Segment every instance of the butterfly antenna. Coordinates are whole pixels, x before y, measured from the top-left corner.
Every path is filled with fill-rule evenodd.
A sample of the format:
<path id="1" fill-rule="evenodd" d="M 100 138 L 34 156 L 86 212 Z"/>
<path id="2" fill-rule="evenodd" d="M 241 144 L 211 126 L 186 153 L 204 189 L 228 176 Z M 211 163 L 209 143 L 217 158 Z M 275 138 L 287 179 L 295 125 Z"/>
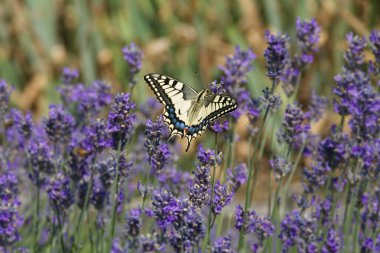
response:
<path id="1" fill-rule="evenodd" d="M 203 85 L 202 82 L 200 75 L 200 74 L 197 70 L 195 73 L 202 88 Z"/>
<path id="2" fill-rule="evenodd" d="M 187 152 L 190 146 L 190 140 L 188 138 L 188 144 L 186 149 L 186 153 Z"/>

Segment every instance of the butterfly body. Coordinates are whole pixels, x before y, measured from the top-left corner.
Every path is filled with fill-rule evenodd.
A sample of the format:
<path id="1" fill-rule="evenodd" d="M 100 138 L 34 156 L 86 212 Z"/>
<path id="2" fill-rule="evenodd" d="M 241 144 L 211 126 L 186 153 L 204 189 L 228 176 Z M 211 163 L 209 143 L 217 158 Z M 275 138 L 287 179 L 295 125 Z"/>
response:
<path id="1" fill-rule="evenodd" d="M 169 139 L 173 136 L 177 135 L 181 137 L 181 138 L 186 137 L 188 141 L 187 151 L 190 145 L 192 139 L 194 139 L 201 135 L 208 125 L 209 123 L 227 113 L 231 112 L 237 108 L 237 104 L 235 99 L 227 95 L 214 95 L 210 89 L 205 89 L 199 92 L 196 91 L 184 83 L 170 77 L 158 74 L 149 74 L 144 76 L 144 78 L 155 94 L 160 102 L 165 106 L 163 114 L 164 118 L 170 129 L 171 133 Z"/>

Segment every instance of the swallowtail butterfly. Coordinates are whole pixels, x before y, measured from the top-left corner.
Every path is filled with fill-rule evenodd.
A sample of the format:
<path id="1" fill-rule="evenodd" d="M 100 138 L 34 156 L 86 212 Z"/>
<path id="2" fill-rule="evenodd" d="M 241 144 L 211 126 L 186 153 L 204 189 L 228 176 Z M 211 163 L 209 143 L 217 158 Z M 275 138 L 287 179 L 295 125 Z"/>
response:
<path id="1" fill-rule="evenodd" d="M 186 152 L 189 148 L 191 141 L 201 135 L 210 122 L 236 109 L 237 107 L 237 103 L 235 99 L 227 95 L 214 95 L 210 89 L 205 89 L 199 92 L 196 91 L 186 84 L 168 76 L 157 74 L 148 74 L 143 77 L 153 91 L 158 99 L 164 106 L 164 118 L 170 129 L 170 138 L 175 135 L 182 137 L 180 138 L 186 137 L 188 141 Z"/>

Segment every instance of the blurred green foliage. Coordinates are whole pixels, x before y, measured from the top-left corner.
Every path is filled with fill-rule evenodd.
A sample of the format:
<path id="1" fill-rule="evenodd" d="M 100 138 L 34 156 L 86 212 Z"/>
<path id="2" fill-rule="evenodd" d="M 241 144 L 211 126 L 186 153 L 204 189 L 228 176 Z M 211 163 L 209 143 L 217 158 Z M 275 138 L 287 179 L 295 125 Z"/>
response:
<path id="1" fill-rule="evenodd" d="M 258 95 L 267 82 L 262 55 L 265 48 L 264 30 L 268 29 L 285 32 L 294 35 L 295 29 L 295 20 L 297 16 L 308 19 L 315 17 L 323 29 L 319 54 L 316 62 L 307 72 L 302 82 L 300 93 L 309 94 L 310 86 L 320 90 L 332 83 L 332 77 L 340 69 L 345 33 L 350 30 L 366 36 L 370 29 L 379 25 L 378 11 L 380 7 L 379 1 L 375 0 L 318 0 L 286 0 L 282 1 L 270 0 L 205 1 L 197 0 L 160 0 L 142 1 L 126 0 L 64 1 L 27 0 L 23 1 L 3 0 L 0 4 L 0 77 L 16 87 L 19 92 L 13 100 L 20 108 L 46 111 L 46 104 L 58 100 L 55 87 L 59 82 L 60 72 L 64 66 L 77 67 L 80 71 L 82 81 L 87 83 L 97 78 L 104 79 L 113 84 L 116 90 L 121 90 L 127 79 L 127 65 L 123 60 L 121 48 L 133 41 L 142 48 L 145 55 L 139 84 L 134 95 L 135 101 L 145 101 L 147 87 L 141 77 L 148 72 L 164 73 L 186 81 L 198 89 L 218 76 L 217 66 L 224 63 L 224 56 L 232 53 L 234 45 L 238 44 L 244 48 L 251 47 L 257 55 L 256 70 L 250 77 L 249 85 L 254 94 Z"/>

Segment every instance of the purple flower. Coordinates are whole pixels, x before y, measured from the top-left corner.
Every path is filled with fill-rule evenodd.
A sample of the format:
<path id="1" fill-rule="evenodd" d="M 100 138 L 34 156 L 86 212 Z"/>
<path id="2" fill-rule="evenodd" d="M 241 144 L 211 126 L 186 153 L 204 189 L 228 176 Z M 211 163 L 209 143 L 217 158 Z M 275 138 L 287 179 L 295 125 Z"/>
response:
<path id="1" fill-rule="evenodd" d="M 322 164 L 318 163 L 314 163 L 311 167 L 311 169 L 310 170 L 306 168 L 303 171 L 303 175 L 304 179 L 303 186 L 305 192 L 308 193 L 313 193 L 317 190 L 319 189 L 326 184 L 328 178 L 327 171 L 328 173 L 328 168 L 323 167 Z"/>
<path id="2" fill-rule="evenodd" d="M 231 242 L 231 238 L 228 236 L 222 236 L 215 240 L 215 241 L 211 251 L 213 253 L 232 253 L 234 252 L 232 248 Z"/>
<path id="3" fill-rule="evenodd" d="M 342 239 L 334 229 L 330 228 L 328 231 L 327 237 L 322 248 L 322 252 L 325 253 L 333 253 L 340 252 L 342 248 Z"/>
<path id="4" fill-rule="evenodd" d="M 344 68 L 347 70 L 355 70 L 360 68 L 360 67 L 364 62 L 364 50 L 366 46 L 366 41 L 365 37 L 361 37 L 357 35 L 354 36 L 352 32 L 351 32 L 346 35 L 346 37 L 348 44 L 348 48 L 345 52 L 344 54 L 344 58 L 346 62 Z"/>
<path id="5" fill-rule="evenodd" d="M 302 20 L 298 17 L 296 21 L 296 27 L 297 45 L 301 52 L 296 53 L 293 59 L 286 59 L 286 66 L 280 79 L 284 82 L 282 87 L 288 98 L 294 93 L 295 89 L 298 84 L 300 78 L 301 72 L 308 65 L 314 61 L 314 54 L 317 50 L 317 45 L 319 38 L 320 28 L 314 19 L 309 21 L 305 20 Z"/>
<path id="6" fill-rule="evenodd" d="M 70 142 L 66 147 L 67 151 L 67 161 L 66 161 L 69 166 L 71 179 L 75 182 L 79 182 L 81 180 L 86 176 L 87 178 L 90 173 L 90 161 L 88 158 L 88 154 L 89 154 L 85 147 L 82 146 L 84 137 L 78 138 L 74 135 Z"/>
<path id="7" fill-rule="evenodd" d="M 153 192 L 152 199 L 152 208 L 154 216 L 156 220 L 157 224 L 160 228 L 164 228 L 168 226 L 174 222 L 176 217 L 175 218 L 176 213 L 180 208 L 179 204 L 177 200 L 172 194 L 167 191 L 163 189 L 158 189 Z"/>
<path id="8" fill-rule="evenodd" d="M 192 204 L 192 205 L 196 206 L 200 208 L 208 203 L 209 194 L 210 178 L 210 170 L 208 166 L 202 166 L 196 165 L 196 169 L 193 171 L 194 177 L 193 181 L 189 186 L 188 192 L 189 196 L 189 200 Z"/>
<path id="9" fill-rule="evenodd" d="M 318 220 L 325 226 L 326 226 L 332 222 L 334 222 L 334 213 L 331 214 L 333 205 L 331 196 L 327 196 L 323 201 L 319 200 L 318 202 L 317 200 L 315 212 L 313 214 L 314 217 Z"/>
<path id="10" fill-rule="evenodd" d="M 98 178 L 96 178 L 93 183 L 92 190 L 90 197 L 90 203 L 94 206 L 96 210 L 103 210 L 106 206 L 109 200 L 109 193 L 108 189 L 104 186 Z M 84 192 L 87 192 L 87 187 L 85 187 L 86 191 Z M 86 184 L 87 185 L 88 185 L 87 181 Z"/>
<path id="11" fill-rule="evenodd" d="M 227 180 L 228 184 L 232 186 L 232 190 L 235 192 L 244 184 L 246 183 L 247 179 L 248 171 L 247 167 L 245 163 L 242 163 L 238 165 L 235 168 L 234 172 L 233 173 L 231 169 L 227 169 Z"/>
<path id="12" fill-rule="evenodd" d="M 124 253 L 125 251 L 121 245 L 120 242 L 119 238 L 116 238 L 112 240 L 112 244 L 111 248 L 110 253 Z"/>
<path id="13" fill-rule="evenodd" d="M 236 45 L 234 55 L 226 57 L 226 66 L 219 66 L 219 69 L 223 72 L 221 78 L 221 85 L 225 88 L 227 92 L 237 99 L 239 106 L 231 115 L 235 121 L 245 112 L 245 106 L 248 101 L 250 97 L 249 92 L 246 86 L 248 79 L 248 73 L 253 70 L 253 66 L 252 62 L 256 57 L 252 50 L 243 51 L 239 46 Z M 217 92 L 219 92 L 217 88 L 211 87 Z"/>
<path id="14" fill-rule="evenodd" d="M 221 79 L 221 83 L 226 90 L 232 95 L 238 98 L 238 92 L 241 87 L 247 83 L 247 76 L 249 72 L 253 69 L 252 61 L 256 58 L 255 54 L 249 49 L 246 51 L 241 50 L 240 46 L 236 46 L 234 54 L 231 56 L 226 57 L 226 66 L 219 66 L 219 68 L 223 73 Z"/>
<path id="15" fill-rule="evenodd" d="M 116 175 L 115 171 L 116 169 L 116 165 L 115 158 L 113 157 L 108 157 L 107 159 L 96 161 L 98 162 L 94 165 L 99 174 L 99 179 L 102 184 L 106 189 L 110 188 Z"/>
<path id="16" fill-rule="evenodd" d="M 212 201 L 212 212 L 216 215 L 220 214 L 223 208 L 224 207 L 230 204 L 232 200 L 234 194 L 229 189 L 228 185 L 226 184 L 221 184 L 219 180 L 218 179 L 214 186 L 214 197 Z"/>
<path id="17" fill-rule="evenodd" d="M 74 202 L 74 196 L 70 188 L 70 180 L 62 172 L 58 172 L 55 176 L 51 177 L 48 184 L 46 189 L 48 194 L 49 200 L 55 211 L 57 215 L 62 216 L 67 212 L 69 208 Z"/>
<path id="18" fill-rule="evenodd" d="M 272 34 L 268 31 L 266 31 L 265 36 L 267 40 L 268 46 L 264 53 L 264 56 L 266 60 L 266 69 L 267 67 L 266 75 L 273 81 L 275 85 L 278 83 L 279 79 L 283 73 L 287 60 L 288 62 L 289 54 L 287 46 L 288 37 L 280 34 L 276 36 Z"/>
<path id="19" fill-rule="evenodd" d="M 321 29 L 319 25 L 317 23 L 315 19 L 311 19 L 310 21 L 305 20 L 301 20 L 301 18 L 297 17 L 296 21 L 297 39 L 297 46 L 301 49 L 302 53 L 301 62 L 304 64 L 311 63 L 313 60 L 313 55 L 312 53 L 317 51 L 317 44 L 319 40 L 319 36 Z"/>
<path id="20" fill-rule="evenodd" d="M 127 210 L 126 217 L 126 233 L 128 237 L 134 238 L 140 235 L 140 234 L 142 227 L 142 217 L 141 215 L 142 213 L 140 208 L 136 208 L 128 211 Z"/>
<path id="21" fill-rule="evenodd" d="M 360 142 L 372 140 L 374 138 L 375 138 L 380 131 L 380 126 L 378 120 L 380 117 L 380 95 L 375 92 L 372 86 L 368 85 L 364 86 L 361 86 L 355 98 L 355 106 L 352 106 L 351 111 L 352 117 L 349 122 L 350 127 L 352 131 L 352 135 Z"/>
<path id="22" fill-rule="evenodd" d="M 61 105 L 49 105 L 49 117 L 44 119 L 43 121 L 46 133 L 51 142 L 56 143 L 62 142 L 63 143 L 67 143 L 70 138 L 75 126 L 75 121 L 71 114 L 65 111 Z"/>
<path id="23" fill-rule="evenodd" d="M 275 158 L 270 160 L 270 165 L 273 170 L 274 174 L 275 180 L 278 181 L 284 177 L 286 175 L 290 173 L 293 168 L 293 165 L 290 163 L 284 158 L 279 156 L 275 156 Z"/>
<path id="24" fill-rule="evenodd" d="M 298 149 L 302 144 L 305 140 L 308 133 L 310 129 L 310 125 L 304 122 L 306 118 L 302 111 L 297 105 L 293 104 L 288 104 L 287 109 L 286 107 L 284 119 L 282 123 L 282 128 L 278 135 L 279 142 L 281 143 L 285 142 L 287 144 L 291 147 Z"/>
<path id="25" fill-rule="evenodd" d="M 319 145 L 318 150 L 319 155 L 322 160 L 329 168 L 334 169 L 343 161 L 347 158 L 348 154 L 348 136 L 344 133 L 340 132 L 336 127 L 332 127 L 331 131 L 333 136 L 328 137 L 321 141 Z"/>
<path id="26" fill-rule="evenodd" d="M 378 170 L 380 162 L 380 139 L 375 139 L 371 141 L 367 141 L 364 145 L 361 146 L 361 151 L 359 157 L 364 161 L 362 173 L 363 174 L 368 178 L 374 180 L 376 180 L 379 176 L 380 171 Z"/>
<path id="27" fill-rule="evenodd" d="M 380 234 L 378 234 L 376 240 L 375 247 L 375 251 L 376 253 L 380 252 Z"/>
<path id="28" fill-rule="evenodd" d="M 148 120 L 145 131 L 145 139 L 144 146 L 147 152 L 148 156 L 148 162 L 152 167 L 154 172 L 161 170 L 170 156 L 170 154 L 167 143 L 161 143 L 165 133 L 165 127 L 164 122 L 162 117 L 159 117 L 157 121 L 155 122 Z"/>
<path id="29" fill-rule="evenodd" d="M 6 136 L 7 142 L 10 146 L 23 149 L 27 143 L 28 139 L 32 136 L 33 124 L 32 119 L 30 113 L 26 114 L 24 118 L 23 113 L 13 108 L 5 115 L 4 124 L 6 128 Z"/>
<path id="30" fill-rule="evenodd" d="M 133 161 L 128 161 L 126 154 L 126 152 L 123 152 L 119 155 L 118 160 L 118 173 L 120 174 L 119 177 L 120 180 L 125 180 L 129 175 L 131 169 L 133 165 Z M 116 165 L 115 166 L 116 168 Z"/>
<path id="31" fill-rule="evenodd" d="M 0 208 L 0 245 L 5 246 L 11 245 L 22 238 L 18 232 L 18 229 L 23 225 L 23 219 L 20 215 L 17 209 L 20 204 L 17 199 L 1 199 Z"/>
<path id="32" fill-rule="evenodd" d="M 0 176 L 0 199 L 3 200 L 8 200 L 15 199 L 17 198 L 18 190 L 17 185 L 18 181 L 15 174 L 12 172 L 8 171 L 4 171 Z"/>
<path id="33" fill-rule="evenodd" d="M 298 249 L 303 249 L 304 245 L 308 245 L 317 239 L 315 234 L 317 222 L 318 221 L 313 219 L 303 218 L 299 210 L 294 210 L 286 215 L 281 222 L 281 227 L 279 237 L 283 244 L 283 252 L 285 252 L 293 246 L 297 246 Z"/>
<path id="34" fill-rule="evenodd" d="M 73 84 L 73 81 L 79 78 L 79 73 L 78 69 L 71 69 L 68 67 L 64 67 L 62 71 L 62 75 L 61 79 L 64 85 L 68 85 Z"/>
<path id="35" fill-rule="evenodd" d="M 244 211 L 241 205 L 237 205 L 235 213 L 235 218 L 236 222 L 234 227 L 241 232 L 241 228 L 245 234 L 254 232 L 261 245 L 265 239 L 273 235 L 274 231 L 274 226 L 268 217 L 259 217 L 255 211 L 248 209 L 244 221 Z"/>
<path id="36" fill-rule="evenodd" d="M 364 253 L 369 253 L 373 252 L 374 244 L 373 240 L 371 239 L 373 238 L 368 237 L 364 239 L 361 244 L 361 251 L 359 252 Z"/>
<path id="37" fill-rule="evenodd" d="M 17 210 L 21 204 L 19 200 L 17 195 L 18 191 L 17 186 L 18 182 L 16 178 L 15 174 L 9 171 L 4 171 L 0 176 L 0 245 L 7 246 L 12 244 L 21 239 L 18 229 L 23 225 L 23 219 Z"/>
<path id="38" fill-rule="evenodd" d="M 130 45 L 123 48 L 122 51 L 124 56 L 124 60 L 128 63 L 129 69 L 129 85 L 133 87 L 134 86 L 136 85 L 137 81 L 135 76 L 140 70 L 142 66 L 142 62 L 143 54 L 140 48 L 138 47 L 133 43 L 130 44 Z"/>
<path id="39" fill-rule="evenodd" d="M 364 87 L 368 87 L 370 84 L 369 76 L 366 73 L 359 70 L 357 70 L 350 72 L 346 71 L 341 74 L 335 76 L 336 85 L 333 89 L 333 92 L 336 97 L 333 102 L 334 102 L 334 110 L 342 116 L 351 114 L 351 113 L 356 107 L 356 99 L 360 94 L 360 90 Z"/>
<path id="40" fill-rule="evenodd" d="M 281 97 L 279 95 L 275 94 L 273 94 L 271 90 L 267 87 L 263 90 L 263 96 L 260 97 L 260 99 L 266 110 L 273 112 L 277 111 L 280 107 L 282 103 Z"/>
<path id="41" fill-rule="evenodd" d="M 87 86 L 80 84 L 75 87 L 73 87 L 71 93 L 70 102 L 76 104 L 76 112 L 79 118 L 86 119 L 96 116 L 100 113 L 103 108 L 111 103 L 112 99 L 111 90 L 111 86 L 103 81 L 99 80 L 95 80 L 91 85 Z"/>
<path id="42" fill-rule="evenodd" d="M 6 80 L 0 80 L 0 119 L 3 120 L 1 119 L 5 116 L 4 115 L 8 109 L 10 96 L 13 90 L 13 88 L 9 87 L 5 81 Z"/>
<path id="43" fill-rule="evenodd" d="M 244 109 L 247 113 L 247 114 L 249 121 L 249 125 L 248 123 L 247 129 L 249 136 L 254 137 L 256 134 L 258 130 L 257 126 L 256 124 L 259 118 L 261 113 L 260 104 L 260 99 L 254 98 L 250 98 L 250 99 L 246 104 Z"/>
<path id="44" fill-rule="evenodd" d="M 153 253 L 154 252 L 165 252 L 165 244 L 163 244 L 160 240 L 160 236 L 154 232 L 155 233 L 150 234 L 142 235 L 140 239 L 141 248 L 141 252 Z"/>
<path id="45" fill-rule="evenodd" d="M 374 30 L 376 29 L 372 30 L 369 36 L 369 39 L 372 52 L 375 58 L 375 62 L 371 61 L 369 63 L 369 70 L 374 76 L 378 76 L 380 73 L 380 30 Z M 380 85 L 380 81 L 379 80 L 377 84 L 378 86 Z"/>
<path id="46" fill-rule="evenodd" d="M 222 123 L 221 123 L 218 121 L 216 121 L 212 122 L 210 126 L 208 126 L 212 129 L 211 130 L 218 134 L 224 132 L 228 131 L 229 129 L 229 120 L 228 122 L 227 120 Z"/>
<path id="47" fill-rule="evenodd" d="M 111 145 L 110 137 L 108 132 L 107 131 L 107 125 L 106 121 L 99 119 L 90 122 L 90 123 L 84 130 L 84 135 L 85 137 L 83 141 L 83 147 L 88 153 L 88 155 L 93 154 L 99 154 L 107 148 L 109 148 Z"/>
<path id="48" fill-rule="evenodd" d="M 26 148 L 26 152 L 28 160 L 31 166 L 32 174 L 28 175 L 35 185 L 40 185 L 44 182 L 42 173 L 51 174 L 54 172 L 53 154 L 52 150 L 47 141 L 42 138 L 35 137 L 31 140 Z"/>
<path id="49" fill-rule="evenodd" d="M 210 88 L 213 94 L 222 94 L 226 92 L 224 88 L 222 83 L 215 80 L 216 81 L 213 81 L 210 85 L 209 83 L 209 88 Z"/>
<path id="50" fill-rule="evenodd" d="M 173 227 L 167 235 L 169 242 L 176 252 L 181 251 L 181 247 L 184 252 L 191 252 L 199 243 L 203 238 L 205 233 L 204 217 L 198 208 L 192 206 L 185 200 L 178 200 L 178 209 L 175 213 L 175 218 L 173 222 Z"/>
<path id="51" fill-rule="evenodd" d="M 108 121 L 107 130 L 111 137 L 112 148 L 115 150 L 123 150 L 126 144 L 134 123 L 135 121 L 135 115 L 131 113 L 135 108 L 135 104 L 130 101 L 130 94 L 126 93 L 116 94 L 114 103 L 111 111 L 108 115 Z"/>
<path id="52" fill-rule="evenodd" d="M 244 221 L 244 212 L 243 208 L 240 204 L 236 206 L 235 215 L 235 228 L 240 231 L 245 226 Z M 245 227 L 244 230 L 245 232 Z M 247 215 L 248 217 L 248 214 Z"/>
<path id="53" fill-rule="evenodd" d="M 327 107 L 328 103 L 328 99 L 325 97 L 318 96 L 314 90 L 313 91 L 311 96 L 311 100 L 309 106 L 308 111 L 305 116 L 311 121 L 315 121 L 316 122 L 320 120 Z"/>
<path id="54" fill-rule="evenodd" d="M 17 132 L 23 139 L 22 141 L 29 139 L 31 137 L 33 128 L 32 116 L 30 112 L 26 113 L 24 117 L 21 111 L 12 108 L 6 117 L 5 123 L 9 129 L 10 125 L 15 127 Z"/>
<path id="55" fill-rule="evenodd" d="M 203 147 L 203 145 L 199 145 L 198 148 L 197 153 L 197 157 L 199 161 L 202 166 L 216 166 L 221 164 L 222 160 L 222 153 L 220 152 L 216 155 L 214 150 L 209 149 L 205 150 Z"/>
<path id="56" fill-rule="evenodd" d="M 372 197 L 371 199 L 370 197 L 370 202 L 366 205 L 364 207 L 360 214 L 361 220 L 361 227 L 364 231 L 367 227 L 372 231 L 376 231 L 377 228 L 378 230 L 380 218 L 379 215 L 380 210 L 379 199 L 378 197 Z"/>

